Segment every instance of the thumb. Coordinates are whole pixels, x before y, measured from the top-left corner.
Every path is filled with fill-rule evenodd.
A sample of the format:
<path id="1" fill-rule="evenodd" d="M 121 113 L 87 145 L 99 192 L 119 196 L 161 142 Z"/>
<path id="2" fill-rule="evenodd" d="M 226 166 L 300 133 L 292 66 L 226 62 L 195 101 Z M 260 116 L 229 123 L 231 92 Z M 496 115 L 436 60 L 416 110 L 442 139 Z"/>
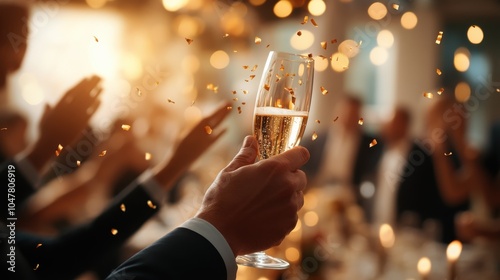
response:
<path id="1" fill-rule="evenodd" d="M 252 136 L 246 136 L 243 143 L 242 147 L 238 153 L 228 165 L 224 168 L 223 172 L 230 172 L 236 170 L 241 167 L 254 163 L 256 159 L 257 153 L 257 140 Z"/>

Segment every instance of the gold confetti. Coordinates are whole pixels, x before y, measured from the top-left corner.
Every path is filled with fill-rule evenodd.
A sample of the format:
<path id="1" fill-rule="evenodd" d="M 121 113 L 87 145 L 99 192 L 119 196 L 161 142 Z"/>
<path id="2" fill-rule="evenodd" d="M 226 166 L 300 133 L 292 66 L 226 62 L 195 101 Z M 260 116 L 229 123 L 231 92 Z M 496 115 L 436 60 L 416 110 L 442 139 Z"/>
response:
<path id="1" fill-rule="evenodd" d="M 312 17 L 310 21 L 313 25 L 313 26 L 318 27 L 317 23 L 316 22 Z"/>
<path id="2" fill-rule="evenodd" d="M 121 126 L 122 130 L 127 131 L 129 131 L 131 127 L 130 125 L 126 124 L 122 124 Z"/>
<path id="3" fill-rule="evenodd" d="M 270 46 L 270 44 L 266 45 L 266 48 L 269 48 Z"/>
<path id="4" fill-rule="evenodd" d="M 256 70 L 258 67 L 258 65 L 254 65 L 252 69 L 251 70 L 252 72 L 256 71 Z"/>
<path id="5" fill-rule="evenodd" d="M 303 25 L 307 23 L 309 18 L 307 15 L 306 15 L 301 23 Z"/>
<path id="6" fill-rule="evenodd" d="M 320 120 L 318 119 L 316 119 L 315 122 L 319 124 L 320 124 Z"/>
<path id="7" fill-rule="evenodd" d="M 196 100 L 193 100 L 190 105 L 191 106 L 193 106 L 194 105 Z"/>
<path id="8" fill-rule="evenodd" d="M 245 68 L 245 70 L 249 68 L 249 66 L 248 65 L 244 65 L 243 68 L 244 70 Z"/>
<path id="9" fill-rule="evenodd" d="M 155 206 L 151 200 L 149 200 L 148 199 L 147 204 L 151 209 L 156 209 L 157 208 L 156 204 Z"/>
<path id="10" fill-rule="evenodd" d="M 226 32 L 223 36 L 223 38 L 225 38 L 229 37 L 229 34 L 227 33 Z"/>
<path id="11" fill-rule="evenodd" d="M 168 103 L 176 104 L 175 103 L 173 100 L 169 99 L 167 99 Z"/>
<path id="12" fill-rule="evenodd" d="M 137 94 L 140 98 L 142 96 L 142 92 L 137 86 L 136 91 Z"/>
<path id="13" fill-rule="evenodd" d="M 231 100 L 235 101 L 238 101 L 238 98 L 234 98 Z"/>
<path id="14" fill-rule="evenodd" d="M 126 212 L 126 208 L 125 204 L 122 203 L 120 206 L 120 210 L 123 212 Z"/>
<path id="15" fill-rule="evenodd" d="M 437 75 L 442 75 L 442 71 L 438 68 L 436 70 Z"/>
<path id="16" fill-rule="evenodd" d="M 114 235 L 116 235 L 118 232 L 118 230 L 114 228 L 111 229 L 111 234 Z"/>
<path id="17" fill-rule="evenodd" d="M 322 95 L 324 95 L 328 94 L 328 90 L 326 90 L 322 85 L 320 88 Z"/>
<path id="18" fill-rule="evenodd" d="M 331 42 L 331 44 L 333 44 L 337 43 L 337 39 L 332 39 Z"/>
<path id="19" fill-rule="evenodd" d="M 38 243 L 36 246 L 36 248 L 38 248 L 42 246 L 42 243 Z"/>
<path id="20" fill-rule="evenodd" d="M 185 39 L 189 46 L 194 40 L 193 39 L 185 38 Z"/>
<path id="21" fill-rule="evenodd" d="M 499 92 L 500 94 L 500 88 L 498 88 L 497 87 L 496 92 Z"/>
<path id="22" fill-rule="evenodd" d="M 218 91 L 218 86 L 215 85 L 211 83 L 209 83 L 206 88 L 209 90 L 214 91 L 212 92 L 217 93 Z"/>
<path id="23" fill-rule="evenodd" d="M 364 121 L 363 117 L 362 119 L 361 117 L 358 121 L 359 126 L 360 125 L 363 125 Z"/>
<path id="24" fill-rule="evenodd" d="M 299 79 L 298 82 L 299 85 L 302 85 L 303 83 L 302 79 Z"/>
<path id="25" fill-rule="evenodd" d="M 231 106 L 227 106 L 226 109 L 228 110 L 232 110 L 233 107 Z"/>
<path id="26" fill-rule="evenodd" d="M 394 3 L 393 5 L 392 3 L 392 8 L 395 10 L 399 10 L 399 6 L 400 8 L 399 4 Z"/>
<path id="27" fill-rule="evenodd" d="M 318 136 L 316 132 L 313 132 L 312 137 L 311 136 L 312 141 L 315 141 L 316 140 Z"/>
<path id="28" fill-rule="evenodd" d="M 440 88 L 437 92 L 438 95 L 440 95 L 444 92 L 444 88 Z"/>
<path id="29" fill-rule="evenodd" d="M 328 42 L 324 41 L 320 43 L 322 48 L 325 50 L 327 49 L 327 43 Z"/>
<path id="30" fill-rule="evenodd" d="M 339 116 L 338 116 L 332 121 L 335 122 L 339 119 Z"/>
<path id="31" fill-rule="evenodd" d="M 425 97 L 431 99 L 433 98 L 433 94 L 430 92 L 424 92 L 423 95 Z"/>
<path id="32" fill-rule="evenodd" d="M 445 151 L 444 156 L 450 156 L 454 153 L 450 152 L 446 152 Z"/>
<path id="33" fill-rule="evenodd" d="M 81 164 L 81 161 L 79 160 L 77 160 L 76 163 L 79 168 Z"/>
<path id="34" fill-rule="evenodd" d="M 231 92 L 233 95 L 237 94 L 237 92 L 238 91 L 234 90 Z"/>
<path id="35" fill-rule="evenodd" d="M 299 36 L 303 35 L 301 34 L 303 33 L 299 30 L 296 34 Z"/>
<path id="36" fill-rule="evenodd" d="M 207 125 L 206 127 L 205 125 L 205 130 L 208 135 L 211 135 L 212 133 L 212 128 L 211 127 Z"/>
<path id="37" fill-rule="evenodd" d="M 369 145 L 370 148 L 376 145 L 377 145 L 377 140 L 375 139 L 373 139 Z"/>
<path id="38" fill-rule="evenodd" d="M 269 92 L 270 86 L 269 84 L 265 84 L 264 87 L 264 88 L 267 92 L 268 90 Z"/>
<path id="39" fill-rule="evenodd" d="M 241 107 L 237 107 L 239 115 L 240 114 L 242 113 Z"/>
<path id="40" fill-rule="evenodd" d="M 242 105 L 246 105 L 246 102 L 242 102 Z"/>
<path id="41" fill-rule="evenodd" d="M 152 159 L 152 154 L 148 152 L 146 152 L 145 155 L 145 160 L 148 161 Z"/>
<path id="42" fill-rule="evenodd" d="M 254 41 L 256 45 L 257 44 L 259 44 L 263 41 L 262 40 L 261 38 L 256 36 Z"/>
<path id="43" fill-rule="evenodd" d="M 244 95 L 248 94 L 248 90 L 243 90 L 243 94 L 246 94 Z"/>
<path id="44" fill-rule="evenodd" d="M 437 43 L 435 44 L 440 44 L 443 36 L 443 31 L 439 31 L 439 32 L 438 34 L 435 42 Z"/>
<path id="45" fill-rule="evenodd" d="M 95 42 L 99 42 L 98 38 L 95 36 L 93 36 L 95 41 Z"/>
<path id="46" fill-rule="evenodd" d="M 39 264 L 36 264 L 33 270 L 37 270 L 39 268 Z"/>
<path id="47" fill-rule="evenodd" d="M 98 156 L 101 157 L 105 156 L 107 152 L 107 150 L 104 150 L 100 152 Z"/>
<path id="48" fill-rule="evenodd" d="M 63 149 L 63 146 L 60 144 L 59 143 L 56 152 L 55 150 L 55 155 L 58 157 Z"/>

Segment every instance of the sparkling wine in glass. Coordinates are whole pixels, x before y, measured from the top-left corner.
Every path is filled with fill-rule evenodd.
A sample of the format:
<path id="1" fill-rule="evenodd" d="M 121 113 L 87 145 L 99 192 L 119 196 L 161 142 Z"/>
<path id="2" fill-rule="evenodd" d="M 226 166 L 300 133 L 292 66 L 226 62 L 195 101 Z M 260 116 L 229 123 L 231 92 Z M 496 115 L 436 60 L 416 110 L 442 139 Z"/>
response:
<path id="1" fill-rule="evenodd" d="M 298 145 L 305 130 L 308 118 L 312 95 L 312 90 L 314 71 L 314 61 L 310 56 L 271 51 L 268 57 L 257 93 L 254 112 L 253 133 L 258 141 L 259 151 L 258 155 L 259 161 L 277 155 Z M 241 256 L 238 256 L 236 260 L 238 264 L 260 268 L 275 269 L 285 269 L 289 267 L 289 263 L 283 260 L 269 256 L 263 251 Z"/>

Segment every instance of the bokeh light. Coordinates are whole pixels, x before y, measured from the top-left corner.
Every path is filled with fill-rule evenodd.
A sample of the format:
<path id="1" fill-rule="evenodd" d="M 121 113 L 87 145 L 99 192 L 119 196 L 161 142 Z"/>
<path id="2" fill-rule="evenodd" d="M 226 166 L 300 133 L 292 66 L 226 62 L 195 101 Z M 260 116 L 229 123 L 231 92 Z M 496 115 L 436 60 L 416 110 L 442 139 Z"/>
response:
<path id="1" fill-rule="evenodd" d="M 470 65 L 470 53 L 468 49 L 461 47 L 456 50 L 454 54 L 454 67 L 455 67 L 457 71 L 464 72 L 468 70 Z"/>
<path id="2" fill-rule="evenodd" d="M 312 227 L 318 224 L 319 218 L 317 213 L 313 211 L 309 211 L 304 214 L 304 221 L 305 225 L 310 226 L 308 227 Z"/>
<path id="3" fill-rule="evenodd" d="M 387 14 L 387 9 L 385 5 L 379 2 L 375 2 L 369 6 L 368 10 L 368 14 L 372 19 L 377 20 L 383 19 Z"/>
<path id="4" fill-rule="evenodd" d="M 300 256 L 300 251 L 296 248 L 294 247 L 290 247 L 285 250 L 285 256 L 287 260 L 291 262 L 295 262 L 299 260 Z"/>
<path id="5" fill-rule="evenodd" d="M 461 82 L 456 85 L 454 94 L 457 101 L 463 103 L 468 101 L 471 95 L 471 89 L 468 83 L 464 82 Z"/>
<path id="6" fill-rule="evenodd" d="M 339 52 L 336 53 L 332 55 L 331 64 L 332 69 L 336 72 L 343 72 L 348 69 L 349 65 L 349 59 L 346 55 Z"/>
<path id="7" fill-rule="evenodd" d="M 293 48 L 300 51 L 305 50 L 309 48 L 314 44 L 315 38 L 314 34 L 311 32 L 307 30 L 302 30 L 301 32 L 301 36 L 296 35 L 298 34 L 293 34 L 290 40 L 290 43 Z"/>
<path id="8" fill-rule="evenodd" d="M 140 78 L 143 73 L 143 69 L 141 59 L 136 55 L 132 53 L 128 52 L 123 55 L 121 60 L 122 66 L 122 71 L 125 77 L 130 80 L 135 80 Z"/>
<path id="9" fill-rule="evenodd" d="M 370 53 L 370 60 L 374 65 L 379 66 L 384 64 L 387 60 L 389 56 L 387 49 L 380 47 L 376 47 L 372 49 Z"/>
<path id="10" fill-rule="evenodd" d="M 349 58 L 355 57 L 359 52 L 359 44 L 353 40 L 347 39 L 349 40 L 345 40 L 339 44 L 338 49 L 339 52 L 343 54 Z"/>
<path id="11" fill-rule="evenodd" d="M 316 56 L 314 59 L 314 69 L 318 72 L 322 72 L 326 70 L 328 68 L 329 64 L 329 60 L 325 57 Z"/>
<path id="12" fill-rule="evenodd" d="M 410 30 L 415 28 L 418 22 L 418 18 L 416 14 L 410 11 L 405 13 L 404 13 L 401 18 L 401 24 L 403 28 Z"/>
<path id="13" fill-rule="evenodd" d="M 107 2 L 107 0 L 86 0 L 87 5 L 92 8 L 97 9 L 103 7 Z"/>
<path id="14" fill-rule="evenodd" d="M 380 47 L 389 48 L 393 46 L 394 42 L 394 37 L 391 31 L 387 30 L 381 30 L 377 36 L 377 42 Z"/>
<path id="15" fill-rule="evenodd" d="M 218 50 L 213 53 L 210 58 L 210 63 L 212 66 L 213 67 L 217 69 L 223 69 L 227 67 L 230 61 L 229 55 L 224 51 L 222 50 Z"/>
<path id="16" fill-rule="evenodd" d="M 189 1 L 187 0 L 163 0 L 162 2 L 164 7 L 167 11 L 174 12 L 179 10 L 188 4 Z"/>
<path id="17" fill-rule="evenodd" d="M 326 10 L 326 5 L 324 1 L 322 0 L 311 0 L 308 5 L 308 10 L 310 14 L 314 16 L 318 16 L 323 15 Z"/>
<path id="18" fill-rule="evenodd" d="M 479 44 L 483 41 L 484 37 L 484 34 L 482 30 L 479 26 L 475 25 L 471 25 L 473 26 L 470 26 L 467 32 L 467 36 L 469 41 L 473 44 Z"/>
<path id="19" fill-rule="evenodd" d="M 249 0 L 249 3 L 254 6 L 258 6 L 262 5 L 267 1 L 265 0 Z"/>
<path id="20" fill-rule="evenodd" d="M 293 7 L 291 3 L 289 1 L 285 0 L 279 0 L 274 6 L 273 11 L 276 16 L 280 18 L 285 18 L 289 16 L 292 12 L 293 11 Z"/>

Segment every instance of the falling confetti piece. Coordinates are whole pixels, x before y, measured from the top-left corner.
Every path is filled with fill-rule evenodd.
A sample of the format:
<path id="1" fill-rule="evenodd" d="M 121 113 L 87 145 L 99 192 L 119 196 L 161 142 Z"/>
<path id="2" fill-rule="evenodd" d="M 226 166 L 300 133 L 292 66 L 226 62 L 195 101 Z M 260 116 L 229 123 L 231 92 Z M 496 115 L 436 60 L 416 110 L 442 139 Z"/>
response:
<path id="1" fill-rule="evenodd" d="M 125 204 L 122 203 L 120 206 L 120 210 L 123 212 L 126 212 L 126 208 Z"/>
<path id="2" fill-rule="evenodd" d="M 322 95 L 324 95 L 328 94 L 328 90 L 326 90 L 322 85 L 320 88 Z"/>
<path id="3" fill-rule="evenodd" d="M 299 36 L 303 35 L 301 34 L 303 33 L 299 30 L 296 34 Z"/>
<path id="4" fill-rule="evenodd" d="M 148 152 L 146 152 L 145 155 L 145 160 L 148 161 L 152 159 L 152 154 Z"/>
<path id="5" fill-rule="evenodd" d="M 438 95 L 440 95 L 444 92 L 444 88 L 441 88 L 437 91 Z"/>
<path id="6" fill-rule="evenodd" d="M 310 21 L 312 23 L 314 27 L 318 27 L 317 23 L 316 22 L 312 17 Z"/>
<path id="7" fill-rule="evenodd" d="M 328 42 L 324 41 L 320 43 L 322 48 L 325 50 L 327 49 L 327 43 Z"/>
<path id="8" fill-rule="evenodd" d="M 211 135 L 213 130 L 212 129 L 211 127 L 207 125 L 206 127 L 205 125 L 205 130 L 208 135 Z"/>
<path id="9" fill-rule="evenodd" d="M 399 4 L 394 4 L 396 3 L 392 4 L 392 8 L 395 10 L 399 10 L 399 6 L 400 8 Z"/>
<path id="10" fill-rule="evenodd" d="M 79 168 L 81 164 L 81 161 L 79 160 L 77 160 L 76 163 Z"/>
<path id="11" fill-rule="evenodd" d="M 316 140 L 318 136 L 316 132 L 315 131 L 312 135 L 311 139 L 313 140 L 311 141 L 315 141 Z"/>
<path id="12" fill-rule="evenodd" d="M 195 104 L 196 100 L 193 100 L 190 105 L 191 106 L 193 106 Z"/>
<path id="13" fill-rule="evenodd" d="M 168 103 L 176 104 L 175 103 L 173 100 L 169 99 L 167 99 Z"/>
<path id="14" fill-rule="evenodd" d="M 111 234 L 114 235 L 116 235 L 118 232 L 118 230 L 114 228 L 111 229 Z"/>
<path id="15" fill-rule="evenodd" d="M 223 36 L 223 38 L 225 38 L 229 37 L 229 34 L 227 33 L 226 32 Z"/>
<path id="16" fill-rule="evenodd" d="M 234 90 L 231 92 L 233 95 L 237 94 L 237 92 L 238 91 Z"/>
<path id="17" fill-rule="evenodd" d="M 185 38 L 185 39 L 189 46 L 194 40 L 193 39 Z"/>
<path id="18" fill-rule="evenodd" d="M 339 116 L 338 116 L 332 121 L 335 122 L 339 119 Z"/>
<path id="19" fill-rule="evenodd" d="M 244 70 L 245 68 L 245 70 L 249 68 L 249 66 L 248 65 L 244 65 L 243 68 Z"/>
<path id="20" fill-rule="evenodd" d="M 439 31 L 439 32 L 438 34 L 435 42 L 437 43 L 435 44 L 440 44 L 443 36 L 443 31 Z"/>
<path id="21" fill-rule="evenodd" d="M 369 145 L 369 149 L 370 148 L 374 146 L 377 145 L 377 140 L 375 139 L 373 139 Z"/>
<path id="22" fill-rule="evenodd" d="M 140 98 L 142 96 L 142 92 L 137 86 L 136 91 L 137 94 Z"/>
<path id="23" fill-rule="evenodd" d="M 157 208 L 156 204 L 155 206 L 151 200 L 149 200 L 148 199 L 147 204 L 151 209 L 156 209 Z"/>
<path id="24" fill-rule="evenodd" d="M 265 83 L 264 88 L 266 91 L 269 91 L 270 87 L 270 85 L 266 84 Z"/>
<path id="25" fill-rule="evenodd" d="M 444 156 L 450 156 L 454 153 L 450 152 L 446 152 L 445 151 Z"/>
<path id="26" fill-rule="evenodd" d="M 243 90 L 243 94 L 246 94 L 244 95 L 248 94 L 248 90 Z"/>
<path id="27" fill-rule="evenodd" d="M 303 25 L 307 23 L 309 18 L 307 15 L 306 15 L 301 23 Z"/>
<path id="28" fill-rule="evenodd" d="M 252 69 L 251 70 L 252 72 L 256 71 L 256 70 L 258 67 L 258 65 L 254 65 Z"/>
<path id="29" fill-rule="evenodd" d="M 55 150 L 55 155 L 58 157 L 63 149 L 63 146 L 60 144 L 59 143 L 56 152 Z"/>
<path id="30" fill-rule="evenodd" d="M 331 44 L 333 44 L 337 43 L 337 39 L 332 39 L 331 42 Z"/>
<path id="31" fill-rule="evenodd" d="M 423 95 L 425 97 L 431 99 L 433 98 L 433 94 L 430 92 L 424 92 Z"/>
<path id="32" fill-rule="evenodd" d="M 130 125 L 126 124 L 122 124 L 121 126 L 122 130 L 127 131 L 129 131 L 131 127 Z"/>
<path id="33" fill-rule="evenodd" d="M 246 102 L 242 102 L 242 105 L 246 105 Z"/>
<path id="34" fill-rule="evenodd" d="M 234 98 L 231 100 L 235 101 L 238 101 L 238 98 Z"/>
<path id="35" fill-rule="evenodd" d="M 266 45 L 266 48 L 269 48 L 270 46 L 270 44 Z"/>
<path id="36" fill-rule="evenodd" d="M 363 117 L 362 119 L 361 117 L 358 121 L 359 126 L 360 125 L 363 125 L 364 121 Z"/>
<path id="37" fill-rule="evenodd" d="M 39 268 L 39 264 L 36 264 L 33 270 L 37 270 Z"/>
<path id="38" fill-rule="evenodd" d="M 241 107 L 237 107 L 239 115 L 240 114 L 242 113 Z"/>
<path id="39" fill-rule="evenodd" d="M 93 36 L 95 41 L 95 42 L 99 42 L 98 38 L 95 36 Z"/>
<path id="40" fill-rule="evenodd" d="M 215 85 L 211 83 L 209 83 L 206 88 L 209 90 L 214 91 L 212 92 L 217 93 L 218 91 L 218 86 Z"/>
<path id="41" fill-rule="evenodd" d="M 42 243 L 38 243 L 36 246 L 36 248 L 38 248 L 42 246 Z"/>
<path id="42" fill-rule="evenodd" d="M 442 71 L 438 68 L 436 70 L 437 75 L 442 75 Z"/>
<path id="43" fill-rule="evenodd" d="M 320 124 L 320 120 L 318 119 L 316 119 L 315 122 L 319 124 Z"/>
<path id="44" fill-rule="evenodd" d="M 227 106 L 226 109 L 228 110 L 232 110 L 233 107 L 231 106 Z"/>
<path id="45" fill-rule="evenodd" d="M 261 38 L 256 36 L 254 41 L 256 45 L 257 44 L 259 44 L 263 41 L 262 40 Z"/>
<path id="46" fill-rule="evenodd" d="M 107 150 L 103 150 L 103 152 L 102 150 L 98 156 L 101 157 L 105 156 L 107 152 Z"/>

